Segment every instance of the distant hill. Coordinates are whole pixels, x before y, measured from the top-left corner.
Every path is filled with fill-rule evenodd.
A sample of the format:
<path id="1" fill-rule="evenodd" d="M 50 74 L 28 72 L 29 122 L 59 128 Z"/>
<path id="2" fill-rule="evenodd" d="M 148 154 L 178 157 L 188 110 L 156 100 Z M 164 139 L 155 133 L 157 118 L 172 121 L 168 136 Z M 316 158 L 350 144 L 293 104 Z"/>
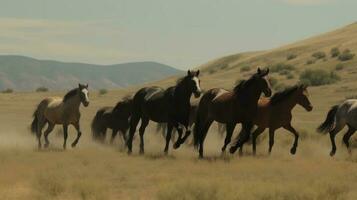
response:
<path id="1" fill-rule="evenodd" d="M 37 88 L 42 86 L 50 89 L 59 90 L 72 88 L 80 82 L 83 83 L 89 83 L 90 87 L 95 89 L 124 87 L 137 84 L 141 84 L 152 81 L 157 80 L 180 73 L 181 71 L 167 65 L 154 62 L 139 62 L 110 65 L 99 65 L 79 63 L 71 63 L 48 60 L 40 60 L 28 57 L 11 55 L 0 55 L 0 90 L 8 88 L 16 90 L 34 90 Z"/>

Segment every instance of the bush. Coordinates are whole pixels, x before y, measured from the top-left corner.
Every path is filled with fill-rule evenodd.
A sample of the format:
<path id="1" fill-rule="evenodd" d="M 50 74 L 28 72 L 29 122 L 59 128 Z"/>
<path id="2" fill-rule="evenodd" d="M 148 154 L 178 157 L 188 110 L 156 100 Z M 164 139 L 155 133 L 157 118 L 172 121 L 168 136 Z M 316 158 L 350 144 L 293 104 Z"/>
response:
<path id="1" fill-rule="evenodd" d="M 246 72 L 251 70 L 250 66 L 244 66 L 240 68 L 240 72 Z"/>
<path id="2" fill-rule="evenodd" d="M 315 63 L 315 60 L 311 59 L 309 60 L 307 60 L 306 65 L 310 65 Z"/>
<path id="3" fill-rule="evenodd" d="M 269 77 L 269 82 L 272 88 L 273 86 L 273 89 L 276 84 L 277 86 L 278 81 L 275 77 Z"/>
<path id="4" fill-rule="evenodd" d="M 315 86 L 330 84 L 334 83 L 340 80 L 340 78 L 337 74 L 332 71 L 330 72 L 326 72 L 328 71 L 318 69 L 314 70 L 310 69 L 308 69 L 301 73 L 300 78 L 300 82 L 308 85 Z"/>
<path id="5" fill-rule="evenodd" d="M 13 89 L 9 88 L 6 89 L 1 92 L 4 93 L 13 93 L 15 91 Z"/>
<path id="6" fill-rule="evenodd" d="M 106 89 L 100 89 L 99 92 L 100 95 L 103 95 L 108 93 L 108 90 Z"/>
<path id="7" fill-rule="evenodd" d="M 340 63 L 336 65 L 335 70 L 337 70 L 338 71 L 343 69 L 344 67 L 344 65 Z"/>
<path id="8" fill-rule="evenodd" d="M 40 87 L 36 89 L 36 92 L 48 92 L 49 91 L 48 88 L 44 87 Z"/>
<path id="9" fill-rule="evenodd" d="M 334 49 L 333 47 L 330 51 L 331 58 L 332 57 L 336 57 L 340 55 L 340 51 L 336 46 Z"/>
<path id="10" fill-rule="evenodd" d="M 288 54 L 286 58 L 287 60 L 291 60 L 296 58 L 298 56 L 295 54 Z"/>
<path id="11" fill-rule="evenodd" d="M 325 53 L 320 51 L 321 52 L 316 52 L 312 54 L 312 58 L 313 57 L 317 59 L 321 59 L 326 57 L 326 54 Z"/>
<path id="12" fill-rule="evenodd" d="M 285 77 L 288 79 L 293 79 L 294 77 L 294 75 L 293 74 L 289 74 Z"/>
<path id="13" fill-rule="evenodd" d="M 279 75 L 288 75 L 292 73 L 288 70 L 283 70 L 279 72 Z"/>
<path id="14" fill-rule="evenodd" d="M 277 84 L 272 88 L 276 91 L 281 91 L 287 88 L 287 85 L 283 83 L 279 83 Z"/>
<path id="15" fill-rule="evenodd" d="M 295 70 L 295 67 L 289 64 L 279 63 L 272 66 L 269 66 L 271 72 L 273 73 L 283 71 L 288 71 Z"/>
<path id="16" fill-rule="evenodd" d="M 345 61 L 353 59 L 353 56 L 354 58 L 355 54 L 351 53 L 349 49 L 345 49 L 347 50 L 344 50 L 342 54 L 339 55 L 338 59 L 341 61 Z"/>

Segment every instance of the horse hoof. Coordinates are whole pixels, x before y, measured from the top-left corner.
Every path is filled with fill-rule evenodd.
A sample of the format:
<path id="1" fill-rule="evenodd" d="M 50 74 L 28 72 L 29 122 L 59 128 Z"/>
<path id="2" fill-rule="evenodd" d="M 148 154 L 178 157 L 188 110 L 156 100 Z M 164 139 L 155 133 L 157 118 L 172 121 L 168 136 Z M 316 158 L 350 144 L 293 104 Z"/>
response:
<path id="1" fill-rule="evenodd" d="M 296 148 L 292 148 L 290 151 L 291 154 L 294 155 L 295 155 L 296 151 Z"/>
<path id="2" fill-rule="evenodd" d="M 331 158 L 332 157 L 335 155 L 335 151 L 331 151 L 330 154 Z"/>
<path id="3" fill-rule="evenodd" d="M 231 154 L 234 154 L 237 149 L 238 148 L 232 147 L 231 147 L 229 151 L 230 151 Z"/>
<path id="4" fill-rule="evenodd" d="M 176 142 L 173 147 L 174 149 L 178 149 L 179 148 L 181 144 L 177 142 Z"/>
<path id="5" fill-rule="evenodd" d="M 132 151 L 130 150 L 128 150 L 127 154 L 130 155 L 132 154 Z"/>
<path id="6" fill-rule="evenodd" d="M 141 149 L 139 152 L 140 155 L 143 155 L 144 153 L 143 149 L 142 151 Z"/>
<path id="7" fill-rule="evenodd" d="M 49 147 L 49 143 L 46 143 L 44 146 L 44 148 L 48 148 Z"/>

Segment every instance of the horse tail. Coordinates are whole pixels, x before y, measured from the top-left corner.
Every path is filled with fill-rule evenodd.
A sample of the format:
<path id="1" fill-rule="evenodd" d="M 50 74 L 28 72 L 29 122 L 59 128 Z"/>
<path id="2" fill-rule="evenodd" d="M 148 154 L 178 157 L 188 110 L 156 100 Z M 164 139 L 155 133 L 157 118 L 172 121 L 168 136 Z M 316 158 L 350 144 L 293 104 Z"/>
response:
<path id="1" fill-rule="evenodd" d="M 331 131 L 335 128 L 335 118 L 337 111 L 339 107 L 339 105 L 334 105 L 336 106 L 331 107 L 324 122 L 317 128 L 317 131 L 324 134 Z"/>
<path id="2" fill-rule="evenodd" d="M 197 149 L 199 146 L 199 144 L 203 136 L 200 130 L 201 122 L 199 115 L 199 113 L 197 113 L 195 123 L 193 130 L 193 143 L 195 148 Z"/>
<path id="3" fill-rule="evenodd" d="M 39 115 L 43 115 L 43 109 L 42 109 L 46 104 L 47 106 L 48 101 L 46 99 L 42 101 L 41 101 L 36 108 L 33 114 L 33 120 L 31 124 L 30 130 L 32 131 L 29 131 L 33 134 L 37 134 L 37 132 L 38 130 L 43 128 L 44 125 L 45 127 L 45 125 L 47 121 L 47 119 L 41 126 L 43 127 L 38 127 L 39 123 L 39 117 L 43 117 Z"/>
<path id="4" fill-rule="evenodd" d="M 101 110 L 98 110 L 96 114 L 91 123 L 92 137 L 94 140 L 98 140 L 103 136 L 101 135 L 100 135 L 102 131 L 102 119 L 101 121 L 104 111 L 104 109 L 99 109 Z"/>
<path id="5" fill-rule="evenodd" d="M 38 121 L 37 110 L 39 109 L 36 109 L 33 114 L 33 118 L 34 118 L 31 124 L 31 132 L 32 134 L 36 134 L 38 129 Z"/>

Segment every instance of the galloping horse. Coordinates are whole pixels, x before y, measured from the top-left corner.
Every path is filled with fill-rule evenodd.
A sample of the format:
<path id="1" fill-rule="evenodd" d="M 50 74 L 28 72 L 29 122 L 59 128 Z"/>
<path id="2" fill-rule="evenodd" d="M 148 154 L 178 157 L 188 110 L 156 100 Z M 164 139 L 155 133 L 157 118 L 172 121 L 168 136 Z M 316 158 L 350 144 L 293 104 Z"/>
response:
<path id="1" fill-rule="evenodd" d="M 45 125 L 48 124 L 48 126 L 44 134 L 45 142 L 44 148 L 49 146 L 48 134 L 54 129 L 56 124 L 63 124 L 64 138 L 63 148 L 66 149 L 66 144 L 68 133 L 68 125 L 72 124 L 76 128 L 77 132 L 77 136 L 71 146 L 74 147 L 76 146 L 81 136 L 80 124 L 79 123 L 80 117 L 80 113 L 79 109 L 81 102 L 86 108 L 89 104 L 88 91 L 88 84 L 86 85 L 79 84 L 78 88 L 73 89 L 66 94 L 63 98 L 58 98 L 54 97 L 46 98 L 42 100 L 33 114 L 34 119 L 31 125 L 31 129 L 32 133 L 36 133 L 38 141 L 38 148 L 41 148 L 41 140 L 42 130 Z"/>
<path id="2" fill-rule="evenodd" d="M 357 129 L 357 99 L 350 99 L 346 100 L 340 104 L 334 106 L 330 109 L 328 113 L 325 121 L 318 127 L 317 131 L 325 134 L 329 131 L 332 149 L 329 156 L 334 156 L 336 152 L 335 136 L 347 125 L 348 126 L 348 130 L 345 134 L 343 138 L 343 142 L 344 142 L 349 152 L 351 155 L 351 151 L 349 141 L 350 138 L 354 133 Z"/>
<path id="3" fill-rule="evenodd" d="M 178 148 L 185 140 L 190 135 L 190 131 L 188 127 L 190 111 L 190 99 L 193 93 L 196 98 L 198 98 L 201 92 L 199 76 L 199 71 L 188 71 L 186 76 L 179 80 L 176 85 L 165 90 L 159 87 L 146 87 L 139 90 L 135 95 L 133 99 L 133 110 L 130 122 L 130 126 L 129 137 L 127 143 L 129 155 L 132 151 L 132 141 L 139 120 L 141 119 L 141 125 L 139 130 L 140 138 L 140 153 L 144 153 L 144 138 L 143 138 L 145 130 L 150 120 L 161 123 L 167 123 L 166 145 L 165 146 L 164 152 L 168 153 L 170 138 L 171 140 L 171 133 L 174 126 L 178 132 L 179 136 L 173 148 Z M 180 125 L 184 126 L 186 130 L 185 136 L 182 139 L 182 129 Z"/>
<path id="4" fill-rule="evenodd" d="M 247 80 L 241 82 L 231 91 L 233 92 L 218 88 L 208 90 L 202 97 L 199 103 L 194 131 L 194 143 L 196 147 L 199 147 L 199 157 L 203 158 L 203 146 L 206 135 L 213 121 L 226 124 L 227 134 L 224 145 L 222 148 L 222 152 L 224 152 L 231 139 L 232 134 L 237 123 L 242 123 L 245 131 L 250 131 L 252 119 L 257 110 L 257 103 L 262 92 L 267 96 L 271 96 L 271 91 L 269 82 L 267 78 L 270 69 L 264 70 L 258 68 L 256 73 Z M 237 142 L 236 149 L 240 146 Z"/>
<path id="5" fill-rule="evenodd" d="M 303 107 L 306 111 L 310 112 L 313 108 L 313 107 L 308 98 L 307 86 L 303 85 L 296 85 L 295 87 L 288 88 L 283 91 L 276 93 L 270 98 L 261 98 L 258 102 L 258 110 L 256 115 L 254 119 L 253 118 L 253 123 L 258 126 L 256 130 L 252 133 L 253 154 L 256 155 L 256 140 L 259 135 L 267 128 L 269 128 L 269 152 L 270 154 L 274 143 L 274 134 L 276 130 L 282 127 L 290 132 L 295 135 L 295 139 L 293 145 L 290 151 L 291 154 L 295 154 L 298 144 L 299 133 L 293 128 L 291 124 L 292 116 L 291 112 L 294 107 L 298 104 Z M 243 146 L 239 149 L 242 151 Z"/>
<path id="6" fill-rule="evenodd" d="M 106 135 L 107 128 L 112 129 L 112 133 L 110 143 L 113 143 L 114 139 L 119 131 L 122 136 L 124 141 L 126 142 L 126 133 L 129 128 L 129 119 L 131 115 L 132 109 L 132 98 L 127 97 L 117 103 L 115 107 L 104 107 L 98 110 L 91 124 L 92 133 L 93 139 L 97 140 L 101 142 L 104 142 Z"/>

